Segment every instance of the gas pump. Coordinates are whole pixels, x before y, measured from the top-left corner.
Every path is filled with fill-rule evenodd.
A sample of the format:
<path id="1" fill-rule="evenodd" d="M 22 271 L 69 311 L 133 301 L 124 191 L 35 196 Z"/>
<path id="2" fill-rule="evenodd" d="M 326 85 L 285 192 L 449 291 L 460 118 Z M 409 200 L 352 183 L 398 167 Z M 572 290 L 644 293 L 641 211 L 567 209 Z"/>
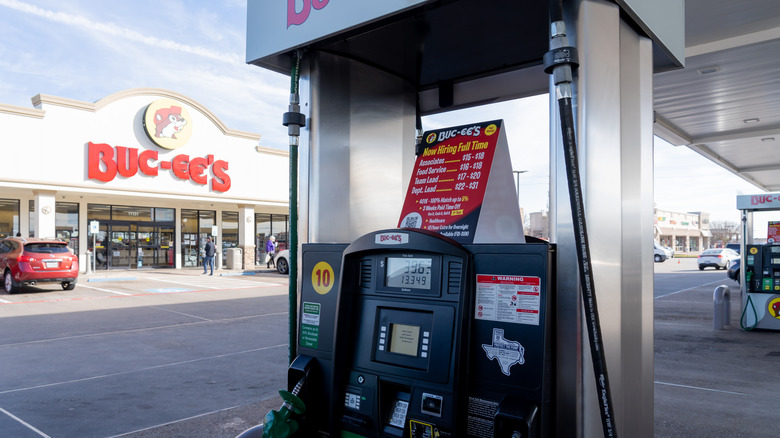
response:
<path id="1" fill-rule="evenodd" d="M 747 294 L 746 304 L 741 319 L 742 327 L 746 329 L 763 329 L 780 330 L 780 244 L 767 244 L 765 245 L 746 245 L 743 263 L 745 267 L 745 290 Z"/>
<path id="2" fill-rule="evenodd" d="M 319 368 L 302 398 L 308 409 L 301 424 L 300 436 L 399 437 L 533 437 L 552 435 L 552 397 L 554 365 L 552 342 L 553 246 L 544 242 L 520 244 L 461 244 L 431 231 L 408 229 L 389 229 L 363 235 L 343 250 L 338 294 L 318 293 L 337 258 L 339 246 L 303 245 L 303 271 L 305 278 L 300 309 L 299 356 L 293 364 L 316 361 Z M 311 315 L 320 315 L 316 327 Z M 300 374 L 296 369 L 290 383 Z"/>
<path id="3" fill-rule="evenodd" d="M 435 437 L 502 438 L 553 436 L 554 430 L 553 380 L 555 371 L 553 336 L 554 258 L 556 246 L 540 240 L 526 241 L 514 190 L 507 141 L 501 119 L 426 132 L 414 167 L 398 226 L 365 234 L 350 244 L 302 244 L 301 288 L 296 341 L 298 354 L 288 370 L 288 392 L 283 391 L 284 407 L 266 417 L 267 425 L 280 433 L 265 431 L 263 436 L 431 438 Z"/>

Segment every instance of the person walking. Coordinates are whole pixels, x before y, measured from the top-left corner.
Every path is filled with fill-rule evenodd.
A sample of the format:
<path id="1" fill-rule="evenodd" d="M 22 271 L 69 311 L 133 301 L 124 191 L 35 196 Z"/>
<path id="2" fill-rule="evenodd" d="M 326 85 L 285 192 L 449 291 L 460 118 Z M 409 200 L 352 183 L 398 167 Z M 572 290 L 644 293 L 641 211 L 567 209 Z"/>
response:
<path id="1" fill-rule="evenodd" d="M 213 275 L 214 267 L 214 257 L 216 253 L 216 248 L 210 237 L 211 236 L 207 236 L 206 241 L 204 248 L 204 256 L 203 263 L 204 271 L 202 275 L 205 275 L 207 272 L 207 267 L 210 267 L 211 273 L 208 275 Z"/>
<path id="2" fill-rule="evenodd" d="M 269 269 L 271 264 L 273 264 L 275 268 L 275 260 L 274 260 L 276 249 L 277 243 L 276 245 L 275 236 L 271 235 L 266 245 L 267 258 L 266 256 L 267 269 L 268 267 Z"/>

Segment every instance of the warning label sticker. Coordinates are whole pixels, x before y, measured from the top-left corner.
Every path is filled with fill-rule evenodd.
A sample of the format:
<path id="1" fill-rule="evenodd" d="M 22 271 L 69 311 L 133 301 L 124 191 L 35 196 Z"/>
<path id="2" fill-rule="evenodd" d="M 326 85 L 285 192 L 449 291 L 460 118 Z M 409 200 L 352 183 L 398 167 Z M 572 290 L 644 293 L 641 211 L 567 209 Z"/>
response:
<path id="1" fill-rule="evenodd" d="M 477 274 L 477 281 L 475 312 L 474 319 L 533 325 L 539 325 L 539 315 L 541 299 L 541 284 L 540 277 L 528 276 L 500 275 L 491 275 Z"/>
<path id="2" fill-rule="evenodd" d="M 320 315 L 321 303 L 316 303 L 304 302 L 301 320 L 300 345 L 303 347 L 318 349 L 319 330 L 320 322 Z"/>

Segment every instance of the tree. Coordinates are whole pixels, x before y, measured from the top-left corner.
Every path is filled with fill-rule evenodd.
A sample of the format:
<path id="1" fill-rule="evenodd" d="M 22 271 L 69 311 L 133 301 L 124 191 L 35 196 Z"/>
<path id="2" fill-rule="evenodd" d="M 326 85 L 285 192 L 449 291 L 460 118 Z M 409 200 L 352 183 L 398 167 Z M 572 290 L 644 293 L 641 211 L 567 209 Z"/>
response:
<path id="1" fill-rule="evenodd" d="M 712 244 L 719 243 L 725 245 L 735 239 L 739 240 L 740 234 L 740 230 L 738 222 L 728 221 L 712 221 L 709 228 L 712 235 Z"/>

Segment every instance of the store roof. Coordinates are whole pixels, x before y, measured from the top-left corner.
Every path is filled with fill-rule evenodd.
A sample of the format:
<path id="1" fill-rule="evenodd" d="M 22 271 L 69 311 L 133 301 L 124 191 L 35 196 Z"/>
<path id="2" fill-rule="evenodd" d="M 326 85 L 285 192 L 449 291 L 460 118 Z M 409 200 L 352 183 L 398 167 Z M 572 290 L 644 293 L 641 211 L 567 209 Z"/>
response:
<path id="1" fill-rule="evenodd" d="M 655 134 L 676 146 L 686 146 L 733 173 L 767 191 L 780 191 L 780 3 L 776 0 L 685 0 L 686 68 L 654 74 Z"/>

